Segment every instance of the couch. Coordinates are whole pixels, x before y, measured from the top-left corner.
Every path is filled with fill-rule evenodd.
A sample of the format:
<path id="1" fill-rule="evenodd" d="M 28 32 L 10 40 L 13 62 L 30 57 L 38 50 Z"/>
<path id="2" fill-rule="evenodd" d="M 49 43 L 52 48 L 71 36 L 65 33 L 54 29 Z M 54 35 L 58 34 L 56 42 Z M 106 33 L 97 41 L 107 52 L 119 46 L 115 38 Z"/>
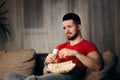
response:
<path id="1" fill-rule="evenodd" d="M 43 75 L 43 70 L 42 72 L 44 65 L 44 61 L 45 59 L 48 54 L 49 53 L 36 53 L 34 49 L 27 49 L 25 50 L 20 50 L 10 51 L 0 50 L 0 80 L 4 80 L 3 79 L 5 75 L 6 74 L 10 72 L 15 72 L 21 74 L 23 74 L 27 76 L 35 74 L 33 75 Z M 107 51 L 102 54 L 103 60 L 103 68 L 102 70 L 97 72 L 95 71 L 93 71 L 87 70 L 84 80 L 119 80 L 119 76 L 120 76 L 118 72 L 116 71 L 116 67 L 118 62 L 118 58 L 117 58 L 116 54 L 110 51 Z"/>

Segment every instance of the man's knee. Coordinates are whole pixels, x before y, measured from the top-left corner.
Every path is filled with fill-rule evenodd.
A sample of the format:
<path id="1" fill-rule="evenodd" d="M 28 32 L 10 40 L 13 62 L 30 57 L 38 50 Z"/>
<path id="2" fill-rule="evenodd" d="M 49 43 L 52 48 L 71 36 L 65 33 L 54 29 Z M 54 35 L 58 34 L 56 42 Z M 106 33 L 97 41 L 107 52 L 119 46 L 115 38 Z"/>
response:
<path id="1" fill-rule="evenodd" d="M 4 80 L 22 80 L 20 79 L 24 80 L 26 77 L 26 76 L 16 73 L 12 72 L 14 73 L 7 73 L 4 78 Z"/>
<path id="2" fill-rule="evenodd" d="M 35 75 L 30 75 L 32 76 L 27 77 L 25 80 L 38 80 Z"/>

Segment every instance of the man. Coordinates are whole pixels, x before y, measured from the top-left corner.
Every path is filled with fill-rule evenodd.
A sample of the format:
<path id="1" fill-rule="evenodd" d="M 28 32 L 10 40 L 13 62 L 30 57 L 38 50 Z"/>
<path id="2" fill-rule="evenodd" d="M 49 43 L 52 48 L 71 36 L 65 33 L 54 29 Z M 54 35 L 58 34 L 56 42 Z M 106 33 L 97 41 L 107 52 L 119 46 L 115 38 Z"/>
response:
<path id="1" fill-rule="evenodd" d="M 46 59 L 45 62 L 45 64 L 53 63 L 57 61 L 57 62 L 61 62 L 71 60 L 77 64 L 76 71 L 74 72 L 76 76 L 77 73 L 80 80 L 80 75 L 82 75 L 81 77 L 83 76 L 82 74 L 86 71 L 86 68 L 93 70 L 98 71 L 101 69 L 101 58 L 99 54 L 97 49 L 93 43 L 82 38 L 81 31 L 80 32 L 81 28 L 81 21 L 78 15 L 73 13 L 69 13 L 65 15 L 64 15 L 62 24 L 64 32 L 67 37 L 67 38 L 69 41 L 58 46 L 55 48 L 58 50 L 56 55 L 54 54 L 49 54 Z M 50 73 L 47 70 L 47 66 L 45 66 L 44 70 L 44 74 Z M 76 58 L 77 58 L 77 61 L 73 59 Z M 67 79 L 70 80 L 74 80 L 72 79 Z"/>
<path id="2" fill-rule="evenodd" d="M 63 16 L 62 25 L 64 32 L 67 37 L 67 38 L 69 41 L 65 43 L 58 45 L 55 50 L 57 50 L 58 51 L 54 54 L 48 54 L 47 58 L 46 56 L 44 71 L 44 75 L 42 76 L 37 76 L 33 75 L 26 78 L 25 80 L 82 80 L 83 76 L 84 75 L 87 68 L 92 70 L 99 71 L 101 68 L 101 58 L 96 47 L 93 43 L 82 38 L 81 31 L 81 21 L 78 15 L 74 13 L 69 13 Z M 64 74 L 60 74 L 50 73 L 47 68 L 47 65 L 51 63 L 57 63 L 67 61 L 68 61 L 71 60 L 75 63 L 76 63 L 76 66 L 73 72 Z"/>

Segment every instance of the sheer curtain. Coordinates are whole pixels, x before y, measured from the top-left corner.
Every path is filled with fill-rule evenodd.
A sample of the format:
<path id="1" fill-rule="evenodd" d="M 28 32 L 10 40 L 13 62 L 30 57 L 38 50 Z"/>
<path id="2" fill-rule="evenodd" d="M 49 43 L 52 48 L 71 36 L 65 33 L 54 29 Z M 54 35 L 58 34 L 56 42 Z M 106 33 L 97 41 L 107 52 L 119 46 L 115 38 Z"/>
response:
<path id="1" fill-rule="evenodd" d="M 61 20 L 63 15 L 68 12 L 74 12 L 78 14 L 81 18 L 82 22 L 82 34 L 85 39 L 93 41 L 97 46 L 100 51 L 101 52 L 102 52 L 108 49 L 115 51 L 119 49 L 116 49 L 119 43 L 118 41 L 119 37 L 115 35 L 119 32 L 116 30 L 119 29 L 117 26 L 118 23 L 115 23 L 120 20 L 116 17 L 119 5 L 119 3 L 117 7 L 115 4 L 117 4 L 117 1 L 111 0 L 8 0 L 8 6 L 10 9 L 10 13 L 8 14 L 9 20 L 10 18 L 9 22 L 11 23 L 13 36 L 13 40 L 7 43 L 5 48 L 9 50 L 18 49 L 23 49 L 32 48 L 36 50 L 38 52 L 44 53 L 51 52 L 56 46 L 62 42 L 66 41 L 66 37 L 64 35 L 63 31 L 61 27 Z M 11 46 L 12 44 L 12 48 Z"/>
<path id="2" fill-rule="evenodd" d="M 89 10 L 89 12 L 90 16 L 89 14 L 90 29 L 89 28 L 90 32 L 90 40 L 94 41 L 98 47 L 101 52 L 105 51 L 106 50 L 113 50 L 114 52 L 115 48 L 115 31 L 114 33 L 115 29 L 115 21 L 114 23 L 115 19 L 114 8 L 113 0 L 90 0 L 89 7 L 90 5 Z"/>

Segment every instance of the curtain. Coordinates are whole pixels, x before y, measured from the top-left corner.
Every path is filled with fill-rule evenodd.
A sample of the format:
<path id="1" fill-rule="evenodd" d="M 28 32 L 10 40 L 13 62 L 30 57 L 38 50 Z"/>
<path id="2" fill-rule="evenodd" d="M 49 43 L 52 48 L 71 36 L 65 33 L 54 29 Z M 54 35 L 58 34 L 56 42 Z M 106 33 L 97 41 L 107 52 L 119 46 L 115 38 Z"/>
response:
<path id="1" fill-rule="evenodd" d="M 65 36 L 61 27 L 61 20 L 63 15 L 69 12 L 74 12 L 78 14 L 81 18 L 82 22 L 82 34 L 85 39 L 93 41 L 96 45 L 101 53 L 106 50 L 111 50 L 119 52 L 118 45 L 119 47 L 119 39 L 117 34 L 119 33 L 119 21 L 118 15 L 119 5 L 119 0 L 115 1 L 117 0 L 8 0 L 8 8 L 10 9 L 10 13 L 8 15 L 9 23 L 10 21 L 11 30 L 13 38 L 12 40 L 7 42 L 5 48 L 5 49 L 9 50 L 20 49 L 25 49 L 32 48 L 36 50 L 38 52 L 45 53 L 52 52 L 52 51 L 56 46 L 57 45 L 67 40 Z M 12 44 L 12 48 L 11 46 Z"/>
<path id="2" fill-rule="evenodd" d="M 114 34 L 115 28 L 115 24 L 114 20 L 115 22 L 114 7 L 113 0 L 90 0 L 89 5 L 90 6 L 89 9 L 89 15 L 90 29 L 89 28 L 90 32 L 89 30 L 90 34 L 90 40 L 94 41 L 95 43 L 98 47 L 101 52 L 105 51 L 106 50 L 110 50 L 115 51 L 115 32 Z"/>

